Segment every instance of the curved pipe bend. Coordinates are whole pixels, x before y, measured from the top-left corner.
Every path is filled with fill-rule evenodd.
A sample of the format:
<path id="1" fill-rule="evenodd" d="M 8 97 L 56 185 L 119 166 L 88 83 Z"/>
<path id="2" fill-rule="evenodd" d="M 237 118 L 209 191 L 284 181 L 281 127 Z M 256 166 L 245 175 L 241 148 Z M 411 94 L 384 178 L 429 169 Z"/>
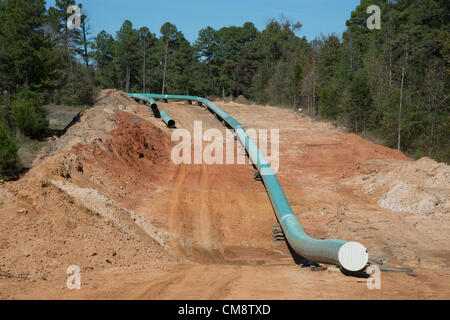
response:
<path id="1" fill-rule="evenodd" d="M 200 97 L 181 95 L 137 94 L 128 94 L 132 97 L 137 97 L 149 101 L 155 99 L 176 99 L 196 101 L 205 105 L 234 130 L 240 142 L 245 148 L 251 160 L 256 166 L 261 176 L 278 220 L 288 242 L 295 252 L 305 258 L 317 263 L 328 263 L 338 265 L 349 271 L 358 271 L 362 269 L 367 265 L 368 259 L 368 254 L 366 248 L 358 242 L 349 241 L 337 239 L 316 239 L 307 235 L 290 206 L 275 173 L 263 155 L 252 140 L 249 137 L 241 124 L 217 106 L 208 100 Z"/>

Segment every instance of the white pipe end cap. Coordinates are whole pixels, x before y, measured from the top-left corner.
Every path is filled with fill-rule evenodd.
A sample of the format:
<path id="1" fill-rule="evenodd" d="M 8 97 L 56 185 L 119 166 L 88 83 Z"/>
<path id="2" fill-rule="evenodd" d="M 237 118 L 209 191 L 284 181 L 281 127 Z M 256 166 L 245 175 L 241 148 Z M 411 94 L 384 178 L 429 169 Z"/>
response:
<path id="1" fill-rule="evenodd" d="M 348 242 L 340 247 L 338 254 L 338 258 L 341 266 L 347 270 L 352 271 L 358 271 L 363 269 L 367 265 L 368 259 L 368 253 L 366 248 L 361 244 L 357 242 Z"/>

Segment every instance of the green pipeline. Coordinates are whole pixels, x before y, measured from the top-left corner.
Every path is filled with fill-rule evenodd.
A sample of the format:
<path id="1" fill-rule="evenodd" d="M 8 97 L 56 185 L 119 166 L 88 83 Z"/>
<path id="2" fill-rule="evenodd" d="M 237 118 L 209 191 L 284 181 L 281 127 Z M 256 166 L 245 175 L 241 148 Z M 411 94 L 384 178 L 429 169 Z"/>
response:
<path id="1" fill-rule="evenodd" d="M 164 123 L 170 128 L 171 128 L 175 127 L 175 122 L 163 109 L 160 113 L 161 116 Z"/>
<path id="2" fill-rule="evenodd" d="M 147 101 L 152 109 L 156 109 L 157 107 L 156 101 L 154 99 L 150 98 L 147 97 L 141 94 L 134 94 L 133 97 L 134 98 L 137 100 L 140 100 Z"/>
<path id="3" fill-rule="evenodd" d="M 256 145 L 249 137 L 241 124 L 217 106 L 208 100 L 200 97 L 181 95 L 137 94 L 129 94 L 129 96 L 138 98 L 148 101 L 152 99 L 166 99 L 189 100 L 203 103 L 207 108 L 234 129 L 237 137 L 246 150 L 252 163 L 256 166 L 262 178 L 277 218 L 288 242 L 294 251 L 301 256 L 313 262 L 333 264 L 340 266 L 349 271 L 358 271 L 364 269 L 368 261 L 368 254 L 366 248 L 358 242 L 335 239 L 316 239 L 307 235 L 291 208 L 275 173 L 265 158 Z"/>

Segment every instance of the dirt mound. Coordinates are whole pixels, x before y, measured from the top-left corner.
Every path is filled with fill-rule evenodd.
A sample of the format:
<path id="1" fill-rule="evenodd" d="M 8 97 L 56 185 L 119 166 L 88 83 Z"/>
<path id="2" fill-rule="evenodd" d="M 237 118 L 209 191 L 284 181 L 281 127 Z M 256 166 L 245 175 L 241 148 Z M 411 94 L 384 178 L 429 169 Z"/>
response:
<path id="1" fill-rule="evenodd" d="M 363 175 L 351 180 L 346 183 L 353 184 L 359 184 L 363 186 L 363 190 L 367 193 L 375 194 L 379 196 L 378 206 L 397 212 L 430 213 L 450 213 L 450 166 L 443 163 L 439 163 L 427 157 L 425 157 L 413 162 L 401 162 L 387 165 L 384 170 L 374 172 L 369 170 Z M 370 166 L 370 163 L 366 163 L 366 167 Z"/>
<path id="2" fill-rule="evenodd" d="M 78 144 L 88 144 L 99 141 L 104 141 L 112 138 L 108 133 L 116 127 L 116 120 L 113 114 L 117 112 L 126 112 L 136 114 L 136 105 L 127 97 L 125 93 L 114 90 L 103 90 L 97 96 L 95 106 L 81 112 L 77 116 L 78 120 L 70 124 L 65 130 L 65 134 L 60 137 L 55 136 L 49 139 L 48 145 L 41 151 L 33 162 L 33 166 L 39 165 L 43 159 L 61 152 L 68 151 L 74 146 Z"/>
<path id="3" fill-rule="evenodd" d="M 101 216 L 101 208 L 95 207 L 92 200 L 87 198 L 79 199 L 75 196 L 65 192 L 58 185 L 34 180 L 20 182 L 10 186 L 8 191 L 1 189 L 1 200 L 0 239 L 0 269 L 16 278 L 20 278 L 33 282 L 65 278 L 67 267 L 71 265 L 80 266 L 82 272 L 97 271 L 117 267 L 124 267 L 145 262 L 156 267 L 164 266 L 168 260 L 166 251 L 138 228 L 134 228 L 130 223 L 116 222 L 112 219 Z M 112 204 L 107 204 L 110 209 Z"/>
<path id="4" fill-rule="evenodd" d="M 83 273 L 146 264 L 159 268 L 174 260 L 168 241 L 168 236 L 132 210 L 120 206 L 114 199 L 123 196 L 125 188 L 132 192 L 130 185 L 141 186 L 139 180 L 151 180 L 158 175 L 161 166 L 170 159 L 167 149 L 170 145 L 170 138 L 159 129 L 145 123 L 135 115 L 134 103 L 122 93 L 109 90 L 101 93 L 97 105 L 83 112 L 79 121 L 69 128 L 64 136 L 52 139 L 36 161 L 34 167 L 18 181 L 0 185 L 0 271 L 12 280 L 17 279 L 34 282 L 46 281 L 65 278 L 67 266 L 78 265 Z M 108 178 L 114 181 L 109 185 Z"/>
<path id="5" fill-rule="evenodd" d="M 235 102 L 237 103 L 244 104 L 248 104 L 249 102 L 250 101 L 246 98 L 245 97 L 244 95 L 240 95 L 236 98 Z"/>
<path id="6" fill-rule="evenodd" d="M 104 141 L 97 139 L 94 143 L 74 146 L 72 152 L 84 161 L 95 165 L 98 170 L 105 170 L 104 174 L 108 175 L 111 178 L 119 173 L 122 181 L 110 181 L 114 184 L 117 183 L 121 184 L 126 176 L 135 180 L 143 178 L 150 179 L 157 179 L 163 176 L 157 168 L 160 168 L 170 164 L 170 151 L 171 142 L 169 137 L 159 129 L 143 122 L 141 118 L 122 112 L 114 114 L 116 129 L 109 132 L 111 139 Z"/>

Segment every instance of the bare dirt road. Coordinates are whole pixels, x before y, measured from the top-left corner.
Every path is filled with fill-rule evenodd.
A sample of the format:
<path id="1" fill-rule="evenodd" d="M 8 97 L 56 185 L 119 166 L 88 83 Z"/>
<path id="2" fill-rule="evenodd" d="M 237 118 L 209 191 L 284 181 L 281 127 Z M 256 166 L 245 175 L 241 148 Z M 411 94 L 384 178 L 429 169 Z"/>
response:
<path id="1" fill-rule="evenodd" d="M 381 290 L 368 290 L 365 278 L 347 276 L 329 265 L 323 272 L 297 266 L 283 241 L 272 241 L 271 234 L 276 219 L 263 184 L 253 180 L 253 170 L 251 165 L 175 165 L 171 160 L 171 132 L 146 106 L 134 102 L 121 92 L 107 90 L 100 93 L 96 106 L 85 111 L 64 136 L 50 140 L 47 146 L 35 160 L 33 168 L 19 180 L 0 184 L 0 299 L 46 298 L 67 299 L 346 299 L 449 299 L 450 275 L 450 206 L 450 167 L 427 158 L 414 162 L 398 151 L 376 145 L 352 134 L 344 133 L 330 124 L 314 121 L 296 112 L 273 107 L 216 103 L 247 128 L 280 130 L 280 160 L 278 176 L 292 207 L 307 232 L 315 238 L 339 238 L 361 242 L 368 248 L 370 256 L 392 270 L 407 268 L 414 270 L 415 276 L 400 272 L 381 272 Z M 202 121 L 203 129 L 215 128 L 224 132 L 225 128 L 204 108 L 179 102 L 160 103 L 159 108 L 168 112 L 180 128 L 193 132 L 194 121 Z M 71 265 L 80 266 L 82 285 L 80 290 L 68 290 L 66 268 Z"/>

